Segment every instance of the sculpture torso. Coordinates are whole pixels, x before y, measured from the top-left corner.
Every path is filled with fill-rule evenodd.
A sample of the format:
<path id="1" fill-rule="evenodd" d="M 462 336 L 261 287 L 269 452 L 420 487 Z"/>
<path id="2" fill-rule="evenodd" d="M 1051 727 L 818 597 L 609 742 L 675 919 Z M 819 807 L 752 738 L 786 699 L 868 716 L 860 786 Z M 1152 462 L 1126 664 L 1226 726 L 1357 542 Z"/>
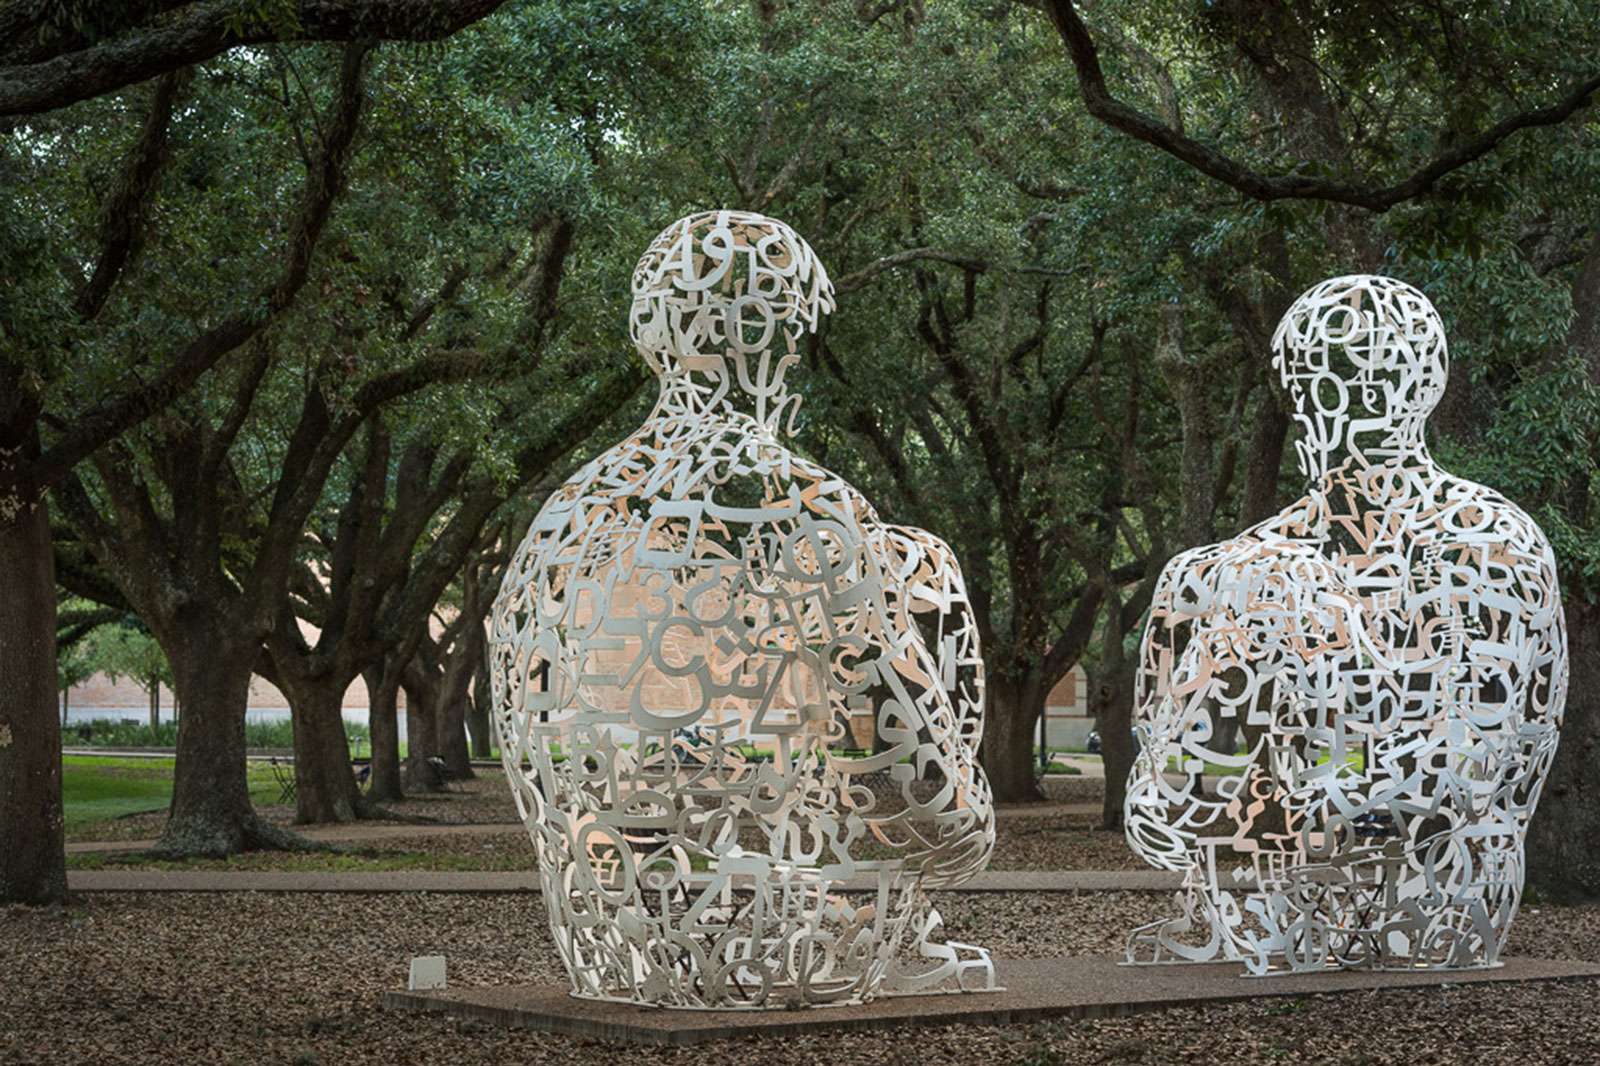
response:
<path id="1" fill-rule="evenodd" d="M 969 749 L 982 699 L 975 648 L 965 649 L 966 684 L 943 688 L 943 667 L 910 620 L 917 563 L 907 531 L 883 525 L 861 495 L 826 470 L 792 453 L 752 420 L 735 415 L 691 416 L 668 409 L 588 466 L 546 503 L 513 567 L 514 584 L 524 590 L 549 679 L 544 691 L 525 697 L 550 724 L 574 721 L 606 730 L 617 778 L 569 780 L 596 804 L 624 808 L 648 796 L 658 819 L 671 810 L 674 830 L 694 836 L 703 861 L 738 845 L 740 828 L 761 833 L 760 854 L 841 878 L 880 864 L 850 858 L 846 815 L 856 814 L 867 832 L 923 852 L 951 835 L 983 829 L 987 792 Z M 914 789 L 910 763 L 894 782 L 901 804 L 861 789 L 867 775 L 893 775 L 901 760 L 919 754 L 951 767 L 953 779 L 937 790 Z M 851 717 L 876 711 L 882 752 L 862 753 L 850 733 Z M 694 788 L 669 788 L 686 774 L 684 759 L 693 762 Z M 966 856 L 978 869 L 989 850 L 985 843 Z M 876 708 L 867 706 L 870 688 L 881 689 Z M 742 851 L 757 853 L 748 833 Z"/>
<path id="2" fill-rule="evenodd" d="M 982 702 L 981 658 L 961 579 L 947 547 L 926 532 L 883 524 L 861 495 L 834 474 L 792 453 L 777 437 L 785 362 L 734 351 L 732 368 L 702 350 L 750 313 L 774 317 L 793 312 L 780 295 L 733 299 L 728 320 L 687 316 L 723 307 L 698 284 L 708 270 L 695 251 L 734 258 L 752 248 L 793 286 L 809 251 L 781 223 L 724 212 L 687 219 L 662 235 L 636 275 L 636 331 L 661 350 L 640 348 L 662 376 L 662 398 L 641 429 L 582 469 L 544 505 L 513 561 L 495 608 L 491 646 L 503 759 L 540 858 L 552 928 L 578 994 L 672 1006 L 762 1007 L 865 998 L 884 989 L 992 983 L 986 953 L 929 939 L 939 923 L 921 887 L 962 880 L 983 866 L 994 843 L 988 788 L 976 761 Z M 857 906 L 831 892 L 837 881 L 866 875 L 880 885 L 877 902 Z M 757 396 L 756 417 L 737 408 L 739 392 Z M 772 253 L 773 231 L 792 243 Z M 678 366 L 712 373 L 704 384 Z"/>
<path id="3" fill-rule="evenodd" d="M 1236 538 L 1180 554 L 1161 577 L 1142 651 L 1136 713 L 1146 746 L 1129 784 L 1128 839 L 1153 864 L 1190 873 L 1194 908 L 1212 928 L 1205 948 L 1183 943 L 1199 915 L 1136 937 L 1136 943 L 1183 958 L 1240 957 L 1265 970 L 1281 952 L 1297 969 L 1340 964 L 1492 964 L 1521 896 L 1521 840 L 1554 751 L 1565 682 L 1565 649 L 1553 554 L 1528 515 L 1486 487 L 1444 473 L 1417 441 L 1381 459 L 1354 453 L 1319 476 L 1306 496 Z M 1258 888 L 1239 906 L 1228 863 L 1241 863 Z M 1241 725 L 1243 753 L 1215 748 L 1229 718 Z M 1336 279 L 1336 300 L 1356 302 L 1350 279 Z"/>

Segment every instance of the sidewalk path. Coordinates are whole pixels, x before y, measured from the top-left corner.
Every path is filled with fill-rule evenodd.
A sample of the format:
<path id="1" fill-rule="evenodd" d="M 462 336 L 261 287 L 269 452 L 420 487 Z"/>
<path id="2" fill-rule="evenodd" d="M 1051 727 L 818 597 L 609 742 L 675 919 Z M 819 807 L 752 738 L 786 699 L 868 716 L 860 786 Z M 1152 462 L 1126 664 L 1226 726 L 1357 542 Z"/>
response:
<path id="1" fill-rule="evenodd" d="M 418 823 L 383 821 L 361 821 L 352 823 L 288 827 L 299 835 L 320 843 L 355 844 L 388 840 L 438 836 L 488 836 L 522 834 L 523 826 L 516 822 L 476 823 Z M 1097 817 L 1102 807 L 1094 803 L 1054 804 L 1045 803 L 995 807 L 996 817 L 1002 821 L 1012 817 Z M 114 841 L 89 841 L 71 842 L 66 845 L 67 854 L 140 852 L 154 848 L 157 843 L 153 838 Z"/>
<path id="2" fill-rule="evenodd" d="M 1051 759 L 1051 766 L 1066 766 L 1068 775 L 1092 778 L 1103 778 L 1105 774 L 1103 762 L 1099 757 L 1084 757 L 1055 752 Z"/>
<path id="3" fill-rule="evenodd" d="M 84 756 L 123 759 L 154 759 L 171 760 L 175 758 L 176 748 L 158 747 L 126 748 L 120 747 L 80 747 L 63 747 L 62 756 Z M 294 762 L 293 749 L 247 748 L 246 759 L 252 761 L 277 761 L 290 764 Z M 473 758 L 468 761 L 474 769 L 499 769 L 503 766 L 499 760 Z M 370 760 L 368 756 L 354 755 L 351 762 L 363 765 Z"/>
<path id="4" fill-rule="evenodd" d="M 357 843 L 436 836 L 485 836 L 523 834 L 523 826 L 517 822 L 460 824 L 408 823 L 385 821 L 365 821 L 361 822 L 324 825 L 287 827 L 299 835 L 320 843 Z M 151 850 L 158 842 L 152 838 L 116 841 L 90 841 L 67 843 L 67 854 L 136 852 Z"/>
<path id="5" fill-rule="evenodd" d="M 1053 817 L 1098 818 L 1101 814 L 1103 805 L 1099 802 L 1068 803 L 1001 804 L 994 807 L 995 817 L 1001 821 L 1014 817 Z"/>
<path id="6" fill-rule="evenodd" d="M 234 891 L 382 893 L 398 892 L 498 893 L 539 891 L 535 872 L 398 871 L 394 872 L 313 872 L 70 870 L 69 887 L 72 892 L 230 892 Z M 936 890 L 967 893 L 1030 892 L 1175 891 L 1179 886 L 1179 875 L 1153 870 L 1139 871 L 987 871 L 960 888 Z M 857 877 L 841 886 L 846 891 L 868 891 L 876 889 L 875 881 Z"/>

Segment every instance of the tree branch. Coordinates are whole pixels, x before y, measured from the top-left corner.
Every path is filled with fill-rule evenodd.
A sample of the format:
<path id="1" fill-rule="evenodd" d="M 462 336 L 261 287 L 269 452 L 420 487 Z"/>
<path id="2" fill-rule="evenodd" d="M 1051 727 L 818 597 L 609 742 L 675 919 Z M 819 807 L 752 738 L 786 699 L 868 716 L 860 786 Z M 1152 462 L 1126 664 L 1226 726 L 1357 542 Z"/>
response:
<path id="1" fill-rule="evenodd" d="M 860 270 L 839 279 L 835 285 L 835 292 L 842 294 L 862 287 L 882 272 L 914 262 L 930 260 L 952 264 L 971 272 L 982 273 L 988 270 L 989 264 L 984 261 L 960 256 L 928 247 L 918 247 L 883 257 Z"/>
<path id="2" fill-rule="evenodd" d="M 371 42 L 356 42 L 345 49 L 330 134 L 314 170 L 308 174 L 302 196 L 302 207 L 291 229 L 284 272 L 258 297 L 251 309 L 239 312 L 191 340 L 165 371 L 146 384 L 125 393 L 74 420 L 72 427 L 34 464 L 35 482 L 41 492 L 61 479 L 73 466 L 110 440 L 167 406 L 223 357 L 256 335 L 294 300 L 308 276 L 314 250 L 344 184 L 345 173 L 365 97 L 362 85 L 364 61 L 372 46 Z"/>
<path id="3" fill-rule="evenodd" d="M 17 18 L 12 10 L 0 21 L 9 31 L 6 40 L 35 40 L 32 47 L 5 46 L 0 56 L 14 65 L 0 67 L 0 115 L 37 114 L 113 91 L 209 59 L 237 46 L 282 41 L 431 41 L 441 39 L 497 10 L 505 0 L 298 0 L 291 13 L 256 19 L 241 18 L 240 6 L 232 0 L 213 0 L 195 4 L 143 3 L 138 22 L 119 26 L 102 40 L 71 32 L 40 44 L 53 5 L 36 5 L 32 19 Z"/>
<path id="4" fill-rule="evenodd" d="M 1574 85 L 1555 104 L 1510 115 L 1489 128 L 1447 150 L 1399 182 L 1387 185 L 1361 185 L 1298 174 L 1268 175 L 1253 171 L 1238 161 L 1114 97 L 1108 89 L 1095 44 L 1071 0 L 1043 0 L 1045 8 L 1071 56 L 1085 105 L 1092 116 L 1111 128 L 1161 149 L 1197 170 L 1257 200 L 1305 199 L 1339 202 L 1378 213 L 1429 193 L 1444 176 L 1490 153 L 1509 137 L 1522 130 L 1559 124 L 1587 105 L 1600 87 L 1600 73 Z"/>
<path id="5" fill-rule="evenodd" d="M 633 396 L 644 381 L 644 375 L 631 370 L 606 376 L 588 399 L 559 420 L 541 440 L 520 450 L 515 458 L 516 476 L 512 484 L 502 485 L 490 478 L 479 479 L 463 493 L 462 503 L 441 532 L 417 558 L 403 586 L 394 595 L 381 625 L 381 641 L 398 642 L 404 634 L 424 623 L 427 616 L 482 535 L 487 521 L 509 496 L 581 445 L 590 433 Z"/>
<path id="6" fill-rule="evenodd" d="M 207 437 L 201 456 L 201 483 L 209 483 L 218 476 L 223 461 L 246 420 L 271 360 L 271 347 L 259 338 L 254 347 L 251 360 L 235 385 L 232 401 L 218 429 Z"/>
<path id="7" fill-rule="evenodd" d="M 122 270 L 135 258 L 143 239 L 143 224 L 161 171 L 169 156 L 169 127 L 175 104 L 189 78 L 188 70 L 180 70 L 164 76 L 157 82 L 146 121 L 115 186 L 102 205 L 100 225 L 100 253 L 90 278 L 77 297 L 76 308 L 82 320 L 91 320 L 99 313 Z"/>

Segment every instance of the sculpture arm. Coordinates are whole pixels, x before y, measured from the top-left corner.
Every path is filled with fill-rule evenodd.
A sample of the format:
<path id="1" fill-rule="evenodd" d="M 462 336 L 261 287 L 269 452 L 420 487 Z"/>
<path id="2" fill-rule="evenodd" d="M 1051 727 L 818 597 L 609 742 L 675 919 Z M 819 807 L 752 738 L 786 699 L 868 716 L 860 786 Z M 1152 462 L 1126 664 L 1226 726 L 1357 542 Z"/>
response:
<path id="1" fill-rule="evenodd" d="M 923 530 L 899 526 L 878 526 L 871 544 L 885 575 L 881 634 L 887 654 L 880 660 L 880 677 L 894 698 L 878 710 L 884 736 L 912 757 L 910 765 L 894 767 L 905 809 L 866 821 L 876 836 L 901 848 L 906 866 L 920 868 L 939 884 L 958 883 L 986 865 L 995 838 L 990 788 L 978 760 L 984 701 L 984 672 L 977 624 L 954 553 L 942 540 Z M 913 792 L 918 781 L 937 783 L 935 794 L 924 801 Z"/>
<path id="2" fill-rule="evenodd" d="M 1190 562 L 1189 552 L 1172 559 L 1160 575 L 1139 648 L 1132 721 L 1140 745 L 1129 773 L 1124 802 L 1124 826 L 1129 846 L 1153 867 L 1183 871 L 1191 865 L 1189 854 L 1196 837 L 1195 829 L 1181 825 L 1193 808 L 1192 784 L 1175 789 L 1164 777 L 1168 760 L 1179 752 L 1187 709 L 1174 692 L 1175 673 L 1188 640 L 1191 623 L 1177 607 L 1177 586 Z"/>
<path id="3" fill-rule="evenodd" d="M 1331 571 L 1311 547 L 1244 540 L 1194 549 L 1173 558 L 1160 577 L 1140 649 L 1133 719 L 1142 746 L 1129 778 L 1123 815 L 1131 847 L 1153 865 L 1170 869 L 1187 869 L 1189 851 L 1209 828 L 1244 814 L 1234 797 L 1205 795 L 1202 785 L 1207 763 L 1257 776 L 1273 772 L 1264 747 L 1266 730 L 1283 710 L 1281 681 L 1293 659 L 1345 653 L 1346 644 L 1359 629 L 1358 604 L 1338 592 Z M 1211 750 L 1217 721 L 1230 716 L 1256 734 L 1251 750 L 1242 755 Z"/>
<path id="4" fill-rule="evenodd" d="M 1534 814 L 1540 792 L 1555 756 L 1566 703 L 1569 676 L 1568 643 L 1564 612 L 1560 598 L 1554 556 L 1548 544 L 1543 544 L 1542 556 L 1534 575 L 1527 610 L 1532 649 L 1524 690 L 1518 700 L 1521 721 L 1515 749 L 1522 755 L 1514 774 L 1512 803 L 1521 825 L 1525 827 Z"/>

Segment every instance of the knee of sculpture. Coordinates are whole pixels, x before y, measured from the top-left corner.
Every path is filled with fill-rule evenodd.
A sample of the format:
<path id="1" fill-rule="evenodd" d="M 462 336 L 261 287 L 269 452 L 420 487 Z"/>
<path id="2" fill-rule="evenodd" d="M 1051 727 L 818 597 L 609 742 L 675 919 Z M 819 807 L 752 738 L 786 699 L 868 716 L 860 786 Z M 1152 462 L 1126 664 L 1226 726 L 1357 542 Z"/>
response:
<path id="1" fill-rule="evenodd" d="M 983 866 L 994 840 L 987 785 L 976 762 L 984 682 L 976 632 L 953 555 L 926 532 L 883 524 L 868 503 L 838 477 L 789 451 L 779 439 L 796 403 L 783 384 L 803 338 L 832 307 L 832 287 L 810 248 L 785 224 L 758 215 L 721 211 L 687 217 L 661 233 L 635 268 L 630 326 L 635 345 L 660 381 L 660 397 L 648 420 L 630 438 L 591 462 L 546 502 L 515 557 L 493 611 L 491 651 L 498 737 L 505 767 L 536 848 L 552 933 L 578 995 L 678 1007 L 756 1008 L 858 1000 L 885 992 L 992 984 L 986 953 L 933 939 L 938 923 L 921 888 L 960 881 Z M 847 879 L 869 880 L 876 897 L 853 903 L 838 890 Z"/>
<path id="2" fill-rule="evenodd" d="M 1295 446 L 1309 483 L 1305 497 L 1229 541 L 1186 551 L 1163 573 L 1143 639 L 1135 716 L 1147 747 L 1130 777 L 1127 812 L 1130 844 L 1151 863 L 1188 872 L 1183 917 L 1137 931 L 1129 951 L 1143 961 L 1242 959 L 1258 972 L 1343 966 L 1462 967 L 1495 965 L 1521 898 L 1524 836 L 1555 748 L 1566 685 L 1566 649 L 1553 554 L 1537 524 L 1499 493 L 1441 470 L 1428 453 L 1423 426 L 1444 389 L 1448 358 L 1442 324 L 1425 295 L 1391 278 L 1356 276 L 1327 280 L 1302 295 L 1285 315 L 1274 337 L 1275 363 L 1303 434 Z M 1216 744 L 1219 736 L 1242 736 L 1242 745 Z"/>

